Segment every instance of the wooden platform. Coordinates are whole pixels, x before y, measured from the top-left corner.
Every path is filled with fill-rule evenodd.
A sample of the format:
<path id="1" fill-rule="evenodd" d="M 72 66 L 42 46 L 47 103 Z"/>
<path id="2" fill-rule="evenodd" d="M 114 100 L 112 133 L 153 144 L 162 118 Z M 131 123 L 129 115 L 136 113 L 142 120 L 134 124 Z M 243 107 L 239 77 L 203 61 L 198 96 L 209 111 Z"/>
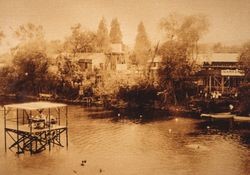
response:
<path id="1" fill-rule="evenodd" d="M 34 102 L 21 103 L 13 104 L 9 104 L 4 106 L 4 127 L 5 151 L 7 151 L 7 145 L 9 149 L 16 148 L 16 152 L 19 154 L 28 150 L 31 154 L 40 152 L 48 148 L 51 150 L 51 145 L 57 145 L 63 147 L 63 142 L 68 148 L 68 109 L 66 104 L 40 101 Z M 65 140 L 60 138 L 64 132 L 65 134 Z M 12 145 L 8 146 L 7 141 Z M 10 139 L 6 140 L 8 135 Z M 65 122 L 61 122 L 62 119 Z M 64 125 L 59 125 L 63 123 Z"/>
<path id="2" fill-rule="evenodd" d="M 233 119 L 234 117 L 235 116 L 228 113 L 218 113 L 220 114 L 215 114 L 211 115 L 211 118 L 218 119 Z"/>
<path id="3" fill-rule="evenodd" d="M 17 153 L 23 153 L 26 151 L 30 151 L 31 154 L 40 152 L 44 150 L 48 147 L 51 149 L 51 144 L 56 145 L 63 147 L 63 145 L 61 141 L 61 134 L 66 131 L 67 133 L 67 127 L 65 126 L 55 125 L 49 128 L 37 129 L 32 128 L 28 125 L 20 125 L 18 129 L 14 126 L 5 128 L 5 132 L 9 135 L 13 142 L 14 143 L 9 146 L 9 149 L 16 147 L 17 149 Z"/>
<path id="4" fill-rule="evenodd" d="M 214 122 L 216 124 L 223 124 L 220 126 L 232 128 L 234 127 L 237 128 L 249 128 L 250 121 L 250 117 L 238 116 L 228 113 L 220 113 L 216 114 L 203 114 L 202 113 L 201 118 L 211 122 Z"/>
<path id="5" fill-rule="evenodd" d="M 241 122 L 249 122 L 250 124 L 250 117 L 236 116 L 234 117 L 234 121 Z"/>
<path id="6" fill-rule="evenodd" d="M 52 125 L 50 128 L 48 127 L 42 129 L 38 129 L 32 128 L 32 130 L 28 124 L 23 125 L 19 126 L 18 131 L 21 132 L 32 134 L 37 134 L 43 132 L 52 131 L 60 129 L 66 129 L 66 126 L 58 125 Z M 17 127 L 13 125 L 14 126 L 9 126 L 5 128 L 8 130 L 16 130 L 17 132 Z"/>

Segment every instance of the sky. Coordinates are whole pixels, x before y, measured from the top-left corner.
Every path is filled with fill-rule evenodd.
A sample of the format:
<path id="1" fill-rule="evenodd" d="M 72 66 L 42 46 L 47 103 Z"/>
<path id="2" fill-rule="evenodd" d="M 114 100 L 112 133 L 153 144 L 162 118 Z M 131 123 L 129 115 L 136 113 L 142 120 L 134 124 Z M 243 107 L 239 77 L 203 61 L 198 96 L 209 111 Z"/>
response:
<path id="1" fill-rule="evenodd" d="M 12 46 L 15 42 L 11 38 L 13 30 L 19 25 L 30 22 L 44 27 L 45 35 L 48 40 L 54 40 L 58 39 L 63 40 L 65 36 L 70 35 L 70 27 L 77 23 L 81 23 L 84 28 L 96 31 L 99 22 L 102 17 L 106 18 L 108 27 L 110 27 L 110 23 L 113 18 L 117 17 L 120 23 L 123 36 L 124 43 L 133 46 L 139 22 L 143 21 L 147 32 L 150 39 L 155 42 L 161 39 L 159 24 L 160 20 L 172 13 L 176 13 L 184 15 L 203 14 L 207 16 L 210 23 L 209 31 L 201 40 L 201 42 L 221 42 L 227 44 L 240 44 L 250 39 L 250 0 L 0 0 L 0 30 L 3 30 L 7 37 L 0 45 L 0 51 Z"/>

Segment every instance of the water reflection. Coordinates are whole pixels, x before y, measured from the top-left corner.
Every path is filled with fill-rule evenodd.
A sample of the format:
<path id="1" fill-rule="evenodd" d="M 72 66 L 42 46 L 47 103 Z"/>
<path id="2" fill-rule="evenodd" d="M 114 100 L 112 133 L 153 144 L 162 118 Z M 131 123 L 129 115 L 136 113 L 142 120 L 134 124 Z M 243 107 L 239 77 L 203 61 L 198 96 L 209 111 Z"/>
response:
<path id="1" fill-rule="evenodd" d="M 80 106 L 71 106 L 69 109 L 69 136 L 70 142 L 69 149 L 54 147 L 51 152 L 47 150 L 39 154 L 31 156 L 28 153 L 19 157 L 10 152 L 4 155 L 3 136 L 1 132 L 0 147 L 0 174 L 39 174 L 101 174 L 141 174 L 150 175 L 154 174 L 189 175 L 201 174 L 206 175 L 215 174 L 238 175 L 250 173 L 250 161 L 249 134 L 247 130 L 220 130 L 212 126 L 208 130 L 204 121 L 187 118 L 173 117 L 158 118 L 151 120 L 147 117 L 139 117 L 135 119 L 108 111 L 104 111 L 99 108 L 83 108 Z M 87 161 L 85 165 L 81 166 L 82 159 Z M 2 129 L 2 115 L 0 120 Z"/>

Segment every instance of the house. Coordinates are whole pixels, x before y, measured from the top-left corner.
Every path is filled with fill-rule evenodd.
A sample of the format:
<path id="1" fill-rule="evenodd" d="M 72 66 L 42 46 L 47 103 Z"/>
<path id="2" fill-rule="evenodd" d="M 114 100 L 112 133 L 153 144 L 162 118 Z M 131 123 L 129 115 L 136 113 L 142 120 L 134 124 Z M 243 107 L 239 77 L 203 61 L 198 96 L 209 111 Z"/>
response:
<path id="1" fill-rule="evenodd" d="M 106 64 L 106 69 L 116 71 L 122 72 L 127 70 L 127 66 L 125 56 L 125 54 L 123 50 L 121 42 L 116 44 L 111 44 L 111 51 L 106 54 L 108 58 Z"/>
<path id="2" fill-rule="evenodd" d="M 157 82 L 158 80 L 158 72 L 162 63 L 162 57 L 158 55 L 153 58 L 154 59 L 149 59 L 147 62 L 148 71 L 149 77 L 152 81 Z"/>
<path id="3" fill-rule="evenodd" d="M 103 53 L 78 53 L 80 54 L 76 54 L 75 58 L 81 68 L 82 71 L 91 72 L 93 72 L 95 70 L 104 70 L 106 61 L 107 60 L 107 56 Z"/>
<path id="4" fill-rule="evenodd" d="M 208 57 L 203 57 L 203 63 L 201 67 L 201 70 L 195 75 L 200 78 L 199 79 L 199 85 L 203 87 L 205 91 L 210 93 L 216 91 L 222 93 L 231 93 L 229 94 L 235 93 L 236 89 L 244 80 L 245 75 L 244 70 L 241 69 L 238 63 L 238 54 L 234 53 L 216 53 L 214 54 L 213 54 Z"/>

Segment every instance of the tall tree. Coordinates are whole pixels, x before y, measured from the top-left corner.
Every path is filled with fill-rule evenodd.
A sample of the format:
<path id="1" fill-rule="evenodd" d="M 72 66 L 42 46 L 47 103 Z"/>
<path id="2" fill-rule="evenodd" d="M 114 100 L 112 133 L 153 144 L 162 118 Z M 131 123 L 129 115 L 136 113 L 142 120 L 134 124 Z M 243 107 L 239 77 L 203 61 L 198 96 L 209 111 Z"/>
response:
<path id="1" fill-rule="evenodd" d="M 174 15 L 171 15 L 167 18 L 162 20 L 161 25 L 162 28 L 166 34 L 166 39 L 160 49 L 160 53 L 163 59 L 163 63 L 159 73 L 163 88 L 164 88 L 166 93 L 166 97 L 170 97 L 174 100 L 175 104 L 178 102 L 178 96 L 186 97 L 188 92 L 185 88 L 185 83 L 189 83 L 189 77 L 194 71 L 196 66 L 194 56 L 194 52 L 197 56 L 198 53 L 197 46 L 199 40 L 208 28 L 208 22 L 204 16 L 192 16 L 182 17 Z"/>
<path id="2" fill-rule="evenodd" d="M 137 29 L 137 34 L 134 49 L 135 54 L 136 58 L 136 61 L 140 64 L 145 64 L 150 55 L 150 49 L 151 45 L 146 32 L 143 22 L 140 22 Z"/>
<path id="3" fill-rule="evenodd" d="M 40 43 L 38 42 L 28 42 L 28 43 L 20 45 L 18 47 L 13 54 L 14 58 L 13 63 L 13 67 L 15 68 L 15 72 L 17 73 L 16 79 L 13 83 L 14 83 L 15 91 L 18 92 L 24 92 L 32 94 L 36 94 L 40 92 L 44 87 L 45 89 L 48 84 L 46 81 L 48 77 L 47 78 L 48 64 L 48 58 L 45 49 L 41 48 L 40 47 Z"/>
<path id="4" fill-rule="evenodd" d="M 98 26 L 97 35 L 96 37 L 96 41 L 97 51 L 104 52 L 108 51 L 108 50 L 110 46 L 110 41 L 108 33 L 108 30 L 106 24 L 105 18 L 103 17 L 100 22 Z"/>
<path id="5" fill-rule="evenodd" d="M 196 59 L 198 54 L 198 42 L 200 39 L 208 29 L 209 24 L 207 19 L 206 16 L 200 15 L 181 16 L 176 14 L 172 14 L 167 18 L 162 19 L 160 26 L 166 34 L 166 39 L 169 40 L 173 41 L 182 42 L 185 46 L 186 44 L 188 54 L 190 55 L 192 59 Z"/>
<path id="6" fill-rule="evenodd" d="M 243 44 L 241 52 L 239 56 L 239 62 L 242 67 L 245 71 L 246 77 L 248 80 L 250 77 L 250 41 L 246 42 L 245 44 Z"/>
<path id="7" fill-rule="evenodd" d="M 50 77 L 48 73 L 48 69 L 49 65 L 46 47 L 46 43 L 44 38 L 44 34 L 43 27 L 35 25 L 30 23 L 18 26 L 14 33 L 16 37 L 20 42 L 15 48 L 11 49 L 13 58 L 12 65 L 10 66 L 14 71 L 11 77 L 12 81 L 8 85 L 14 93 L 19 93 L 36 94 L 44 90 L 47 90 L 50 85 Z"/>
<path id="8" fill-rule="evenodd" d="M 67 50 L 75 55 L 76 53 L 91 52 L 95 50 L 95 42 L 96 36 L 94 32 L 82 30 L 81 25 L 82 24 L 76 24 L 75 26 L 71 27 L 72 34 L 66 40 L 64 45 L 66 50 Z"/>
<path id="9" fill-rule="evenodd" d="M 122 43 L 122 33 L 120 29 L 120 25 L 117 18 L 116 18 L 112 20 L 111 24 L 110 35 L 110 39 L 111 43 Z"/>

